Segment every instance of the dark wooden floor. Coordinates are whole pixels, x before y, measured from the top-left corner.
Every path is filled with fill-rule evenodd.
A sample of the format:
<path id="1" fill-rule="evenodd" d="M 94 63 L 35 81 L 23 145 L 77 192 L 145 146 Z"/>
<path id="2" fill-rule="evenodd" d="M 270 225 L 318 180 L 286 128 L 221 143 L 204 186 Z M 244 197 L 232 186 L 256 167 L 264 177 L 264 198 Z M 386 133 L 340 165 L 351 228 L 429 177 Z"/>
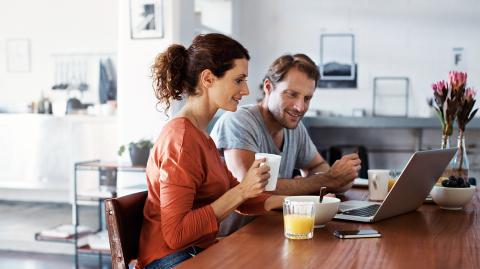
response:
<path id="1" fill-rule="evenodd" d="M 74 257 L 70 255 L 46 254 L 11 251 L 0 251 L 0 268 L 31 269 L 71 269 L 75 268 Z M 94 255 L 82 255 L 79 260 L 79 265 L 78 269 L 95 269 L 99 268 L 103 269 L 107 269 L 111 268 L 110 257 L 104 257 L 100 265 L 99 262 L 98 256 Z"/>

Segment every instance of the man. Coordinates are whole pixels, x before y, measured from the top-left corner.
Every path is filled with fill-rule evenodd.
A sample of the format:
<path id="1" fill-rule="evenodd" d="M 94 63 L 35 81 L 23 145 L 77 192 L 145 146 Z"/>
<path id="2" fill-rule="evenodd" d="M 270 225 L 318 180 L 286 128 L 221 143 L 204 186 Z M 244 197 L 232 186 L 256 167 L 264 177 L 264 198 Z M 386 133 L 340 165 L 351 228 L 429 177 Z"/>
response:
<path id="1" fill-rule="evenodd" d="M 257 152 L 261 152 L 277 154 L 282 156 L 277 187 L 273 193 L 283 195 L 294 195 L 317 194 L 323 185 L 331 192 L 342 191 L 357 177 L 361 162 L 357 154 L 352 154 L 344 156 L 330 167 L 326 161 L 321 157 L 303 125 L 300 121 L 308 109 L 320 75 L 314 62 L 307 56 L 303 54 L 281 56 L 272 63 L 263 82 L 264 99 L 260 103 L 253 105 L 242 106 L 234 113 L 225 113 L 216 123 L 211 134 L 218 148 L 222 152 L 229 169 L 237 179 L 243 177 L 253 162 Z M 300 170 L 303 178 L 291 178 L 295 168 Z M 226 233 L 231 233 L 236 227 Z"/>

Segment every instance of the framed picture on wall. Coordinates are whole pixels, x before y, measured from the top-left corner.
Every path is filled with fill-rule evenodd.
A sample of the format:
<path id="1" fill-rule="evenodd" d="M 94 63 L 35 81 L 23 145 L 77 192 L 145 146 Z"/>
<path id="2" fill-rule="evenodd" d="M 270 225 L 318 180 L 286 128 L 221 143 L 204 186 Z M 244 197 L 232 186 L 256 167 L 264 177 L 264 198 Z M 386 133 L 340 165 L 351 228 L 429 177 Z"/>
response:
<path id="1" fill-rule="evenodd" d="M 358 66 L 355 62 L 355 48 L 354 35 L 350 33 L 333 33 L 331 34 L 322 34 L 320 38 L 320 59 L 319 70 L 321 75 L 318 84 L 318 88 L 357 88 L 357 70 Z"/>
<path id="2" fill-rule="evenodd" d="M 130 0 L 130 19 L 131 39 L 140 39 L 163 38 L 164 34 L 163 29 L 163 0 Z"/>
<path id="3" fill-rule="evenodd" d="M 409 94 L 410 82 L 408 77 L 374 77 L 373 86 L 374 84 L 373 94 L 373 116 L 385 116 L 406 117 L 408 116 L 409 100 Z"/>
<path id="4" fill-rule="evenodd" d="M 6 41 L 7 62 L 7 72 L 30 72 L 31 68 L 30 58 L 30 40 L 26 39 L 10 39 Z"/>

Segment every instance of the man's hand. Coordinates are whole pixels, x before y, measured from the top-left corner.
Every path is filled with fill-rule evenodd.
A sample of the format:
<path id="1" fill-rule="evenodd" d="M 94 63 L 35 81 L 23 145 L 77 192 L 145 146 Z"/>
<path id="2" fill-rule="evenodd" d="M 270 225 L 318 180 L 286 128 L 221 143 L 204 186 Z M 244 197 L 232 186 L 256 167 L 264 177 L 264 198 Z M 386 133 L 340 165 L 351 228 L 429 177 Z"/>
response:
<path id="1" fill-rule="evenodd" d="M 335 162 L 327 173 L 327 175 L 329 178 L 329 184 L 330 189 L 334 189 L 342 187 L 352 182 L 358 176 L 358 172 L 361 167 L 361 161 L 359 158 L 358 154 L 354 153 L 354 154 L 345 155 L 340 159 Z"/>

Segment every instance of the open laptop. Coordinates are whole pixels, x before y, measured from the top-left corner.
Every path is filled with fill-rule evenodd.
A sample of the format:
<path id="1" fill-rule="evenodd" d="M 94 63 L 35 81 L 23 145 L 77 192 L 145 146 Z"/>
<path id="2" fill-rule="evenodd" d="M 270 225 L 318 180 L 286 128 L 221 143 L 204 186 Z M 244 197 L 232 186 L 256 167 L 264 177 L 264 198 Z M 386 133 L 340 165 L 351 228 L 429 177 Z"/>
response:
<path id="1" fill-rule="evenodd" d="M 384 201 L 380 203 L 365 201 L 357 201 L 353 200 L 340 203 L 340 212 L 333 218 L 338 219 L 365 222 L 374 222 L 409 212 L 415 210 L 422 205 L 434 185 L 456 152 L 457 148 L 445 149 L 424 151 L 420 151 L 413 154 L 394 186 L 388 194 Z"/>

